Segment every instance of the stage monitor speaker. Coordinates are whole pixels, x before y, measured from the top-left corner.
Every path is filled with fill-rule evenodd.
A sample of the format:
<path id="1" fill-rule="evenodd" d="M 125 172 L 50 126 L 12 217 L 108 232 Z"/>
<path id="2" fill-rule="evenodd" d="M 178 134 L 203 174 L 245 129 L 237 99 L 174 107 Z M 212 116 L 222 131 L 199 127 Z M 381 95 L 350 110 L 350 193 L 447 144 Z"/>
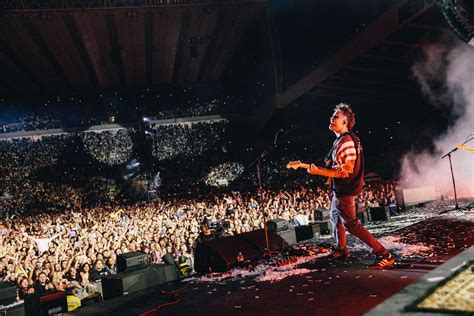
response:
<path id="1" fill-rule="evenodd" d="M 5 305 L 3 306 L 9 305 L 15 302 L 16 300 L 17 292 L 17 288 L 15 285 L 8 282 L 0 282 L 0 306 Z"/>
<path id="2" fill-rule="evenodd" d="M 276 234 L 282 238 L 288 245 L 292 245 L 297 243 L 297 238 L 295 228 L 289 228 L 289 229 L 276 232 Z"/>
<path id="3" fill-rule="evenodd" d="M 25 315 L 30 316 L 35 316 L 42 315 L 40 316 L 60 315 L 64 314 L 68 312 L 67 297 L 66 292 L 57 292 L 49 295 L 41 296 L 35 294 L 31 294 L 26 296 L 24 302 L 25 311 Z"/>
<path id="4" fill-rule="evenodd" d="M 299 226 L 295 227 L 296 241 L 298 242 L 311 239 L 314 237 L 313 229 L 312 226 L 308 225 L 301 225 L 303 226 Z"/>
<path id="5" fill-rule="evenodd" d="M 19 303 L 21 304 L 17 304 L 9 306 L 4 306 L 2 308 L 0 304 L 0 316 L 24 316 L 25 314 L 25 310 L 24 303 Z"/>
<path id="6" fill-rule="evenodd" d="M 317 221 L 325 221 L 330 219 L 330 211 L 326 209 L 318 209 L 314 210 L 314 220 Z"/>
<path id="7" fill-rule="evenodd" d="M 275 220 L 271 220 L 267 221 L 267 225 L 268 231 L 275 232 L 285 231 L 285 230 L 289 229 L 289 225 L 288 221 L 281 219 L 273 219 Z"/>
<path id="8" fill-rule="evenodd" d="M 315 236 L 319 234 L 320 235 L 327 235 L 332 233 L 333 229 L 332 224 L 330 221 L 331 220 L 325 220 L 321 221 L 315 221 L 310 223 L 311 228 L 312 227 L 314 237 Z"/>
<path id="9" fill-rule="evenodd" d="M 370 209 L 370 220 L 373 221 L 390 221 L 391 219 L 390 212 L 390 208 L 387 206 L 383 207 L 374 207 Z"/>
<path id="10" fill-rule="evenodd" d="M 194 263 L 194 267 L 195 271 L 204 273 L 211 272 L 224 272 L 238 265 L 237 257 L 240 251 L 245 260 L 252 260 L 260 256 L 264 253 L 266 246 L 264 229 L 260 229 L 233 236 L 229 236 L 196 244 Z M 280 251 L 289 244 L 284 239 L 274 232 L 268 231 L 269 247 L 271 251 Z"/>
<path id="11" fill-rule="evenodd" d="M 132 252 L 124 253 L 120 255 L 117 256 L 117 272 L 120 273 L 124 272 L 129 271 L 132 269 L 137 269 L 146 267 L 148 263 L 148 255 L 144 253 L 140 252 L 136 251 L 138 252 Z"/>
<path id="12" fill-rule="evenodd" d="M 102 280 L 102 287 L 104 300 L 107 300 L 116 297 L 146 289 L 150 287 L 176 280 L 177 280 L 176 266 L 173 264 L 157 264 L 155 265 L 150 265 L 142 269 L 129 272 L 121 273 L 107 277 Z"/>
<path id="13" fill-rule="evenodd" d="M 318 235 L 326 235 L 332 233 L 332 226 L 329 220 L 324 221 L 320 221 L 310 222 L 309 225 L 304 225 L 295 227 L 296 238 L 297 242 L 311 239 Z"/>
<path id="14" fill-rule="evenodd" d="M 437 196 L 434 187 L 418 187 L 414 188 L 399 190 L 395 191 L 396 202 L 399 208 L 403 210 L 425 203 L 431 202 L 436 200 Z"/>

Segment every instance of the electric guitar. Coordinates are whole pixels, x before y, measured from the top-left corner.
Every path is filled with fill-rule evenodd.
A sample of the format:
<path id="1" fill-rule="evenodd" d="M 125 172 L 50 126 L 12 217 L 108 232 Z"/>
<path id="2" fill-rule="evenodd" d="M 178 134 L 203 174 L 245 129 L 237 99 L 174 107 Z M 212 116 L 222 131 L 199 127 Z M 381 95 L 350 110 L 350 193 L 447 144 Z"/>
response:
<path id="1" fill-rule="evenodd" d="M 289 162 L 286 166 L 287 169 L 292 169 L 296 170 L 300 168 L 309 170 L 311 168 L 311 164 L 304 163 L 298 160 L 299 161 L 293 161 Z M 330 172 L 334 171 L 329 169 L 318 167 L 316 167 L 318 171 L 320 171 L 323 173 L 321 174 L 317 173 L 317 174 L 325 176 L 324 172 Z M 327 185 L 331 185 L 332 178 L 328 176 L 327 177 L 325 182 Z"/>
<path id="2" fill-rule="evenodd" d="M 287 169 L 292 169 L 296 170 L 300 168 L 304 169 L 308 169 L 310 168 L 310 164 L 304 163 L 298 160 L 299 161 L 293 161 L 289 162 L 286 166 Z"/>

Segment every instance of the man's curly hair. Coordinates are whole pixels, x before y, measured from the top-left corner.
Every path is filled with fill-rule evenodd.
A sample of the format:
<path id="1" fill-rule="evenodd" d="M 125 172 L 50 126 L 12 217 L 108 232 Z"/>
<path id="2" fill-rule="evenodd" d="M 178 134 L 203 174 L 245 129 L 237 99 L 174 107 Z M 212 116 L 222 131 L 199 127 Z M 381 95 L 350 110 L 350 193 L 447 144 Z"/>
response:
<path id="1" fill-rule="evenodd" d="M 335 106 L 334 111 L 339 111 L 341 112 L 346 116 L 347 120 L 347 124 L 348 130 L 352 130 L 356 122 L 354 113 L 349 105 L 345 103 L 340 103 Z"/>

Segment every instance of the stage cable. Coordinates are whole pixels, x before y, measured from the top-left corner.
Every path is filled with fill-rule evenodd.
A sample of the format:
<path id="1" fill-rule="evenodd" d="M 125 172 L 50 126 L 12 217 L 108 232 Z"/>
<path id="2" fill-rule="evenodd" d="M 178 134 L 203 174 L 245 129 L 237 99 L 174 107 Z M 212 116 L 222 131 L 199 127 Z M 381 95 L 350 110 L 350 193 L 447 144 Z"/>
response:
<path id="1" fill-rule="evenodd" d="M 178 293 L 188 287 L 189 283 L 186 284 L 186 285 L 177 290 L 171 291 L 167 291 L 162 289 L 161 292 L 165 295 L 169 295 L 173 297 L 174 301 L 161 304 L 149 310 L 143 312 L 138 315 L 140 316 L 150 316 L 155 315 L 156 312 L 160 309 L 167 306 L 170 306 L 178 304 L 181 300 Z"/>

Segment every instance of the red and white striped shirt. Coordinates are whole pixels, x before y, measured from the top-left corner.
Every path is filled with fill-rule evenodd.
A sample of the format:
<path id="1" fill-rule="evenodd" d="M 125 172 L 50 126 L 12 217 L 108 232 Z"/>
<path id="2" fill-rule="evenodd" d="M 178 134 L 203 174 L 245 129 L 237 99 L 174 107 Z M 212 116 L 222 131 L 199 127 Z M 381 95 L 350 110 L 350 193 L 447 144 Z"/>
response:
<path id="1" fill-rule="evenodd" d="M 349 174 L 353 172 L 355 162 L 357 158 L 357 153 L 355 148 L 355 144 L 350 135 L 347 134 L 335 140 L 334 149 L 332 153 L 332 159 L 333 163 L 332 168 L 335 169 L 342 169 L 350 173 Z"/>

